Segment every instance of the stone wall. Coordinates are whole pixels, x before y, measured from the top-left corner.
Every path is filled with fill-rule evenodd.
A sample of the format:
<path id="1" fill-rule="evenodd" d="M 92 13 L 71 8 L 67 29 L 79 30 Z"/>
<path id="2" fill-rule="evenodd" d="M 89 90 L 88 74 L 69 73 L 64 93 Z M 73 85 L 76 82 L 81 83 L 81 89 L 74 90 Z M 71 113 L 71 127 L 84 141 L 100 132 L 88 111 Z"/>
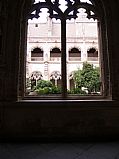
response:
<path id="1" fill-rule="evenodd" d="M 0 92 L 0 138 L 2 139 L 6 138 L 13 139 L 21 138 L 25 139 L 28 138 L 29 140 L 33 137 L 34 139 L 43 138 L 43 139 L 54 138 L 70 139 L 72 138 L 79 139 L 86 138 L 84 139 L 99 138 L 118 138 L 119 134 L 119 92 L 119 61 L 118 63 L 119 56 L 118 52 L 119 48 L 119 39 L 118 41 L 119 33 L 118 29 L 119 27 L 119 21 L 117 20 L 119 15 L 119 1 L 117 0 L 113 2 L 110 0 L 105 0 L 104 5 L 106 13 L 105 15 L 106 21 L 105 25 L 106 25 L 107 30 L 106 30 L 108 41 L 109 64 L 108 64 L 110 72 L 110 81 L 112 95 L 113 99 L 93 100 L 89 100 L 65 101 L 61 100 L 49 101 L 46 100 L 40 101 L 27 100 L 21 101 L 18 100 L 18 95 L 22 95 L 18 91 L 23 91 L 18 89 L 22 83 L 23 79 L 22 74 L 24 66 L 19 66 L 21 60 L 21 56 L 23 49 L 23 41 L 19 39 L 24 39 L 24 37 L 20 32 L 21 30 L 24 31 L 23 22 L 24 17 L 21 18 L 21 15 L 25 14 L 27 9 L 29 9 L 29 1 L 25 0 L 11 1 L 3 0 L 0 2 L 0 6 L 2 3 L 2 12 L 0 12 L 0 21 L 2 17 L 2 23 L 0 23 L 2 26 L 2 52 L 0 56 L 0 81 L 1 85 Z M 101 0 L 96 0 L 97 4 L 101 6 Z M 18 83 L 19 79 L 22 79 Z M 106 44 L 103 43 L 104 47 Z M 19 72 L 21 73 L 19 76 Z"/>

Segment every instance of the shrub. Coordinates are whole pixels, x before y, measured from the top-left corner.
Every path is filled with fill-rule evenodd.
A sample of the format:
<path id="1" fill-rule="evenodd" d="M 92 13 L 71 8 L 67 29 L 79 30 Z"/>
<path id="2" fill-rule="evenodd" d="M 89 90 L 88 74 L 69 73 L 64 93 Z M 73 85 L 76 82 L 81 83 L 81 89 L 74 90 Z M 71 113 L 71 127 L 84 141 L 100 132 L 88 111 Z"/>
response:
<path id="1" fill-rule="evenodd" d="M 51 81 L 45 80 L 40 80 L 37 82 L 37 86 L 34 87 L 34 89 L 37 93 L 37 94 L 41 95 L 48 94 L 60 94 L 61 92 L 61 88 L 58 87 L 53 85 Z"/>
<path id="2" fill-rule="evenodd" d="M 68 90 L 68 94 L 78 94 L 85 95 L 86 93 L 86 92 L 77 87 L 78 88 L 71 89 L 73 90 Z"/>
<path id="3" fill-rule="evenodd" d="M 83 87 L 87 88 L 89 93 L 94 92 L 100 92 L 101 81 L 100 80 L 100 71 L 98 67 L 94 67 L 93 65 L 86 62 L 85 63 L 84 61 L 82 70 L 79 70 L 79 69 L 75 71 L 74 72 L 74 81 L 76 85 L 77 88 L 81 88 Z"/>
<path id="4" fill-rule="evenodd" d="M 47 87 L 53 87 L 53 85 L 51 81 L 47 80 L 39 80 L 37 83 L 36 89 Z"/>

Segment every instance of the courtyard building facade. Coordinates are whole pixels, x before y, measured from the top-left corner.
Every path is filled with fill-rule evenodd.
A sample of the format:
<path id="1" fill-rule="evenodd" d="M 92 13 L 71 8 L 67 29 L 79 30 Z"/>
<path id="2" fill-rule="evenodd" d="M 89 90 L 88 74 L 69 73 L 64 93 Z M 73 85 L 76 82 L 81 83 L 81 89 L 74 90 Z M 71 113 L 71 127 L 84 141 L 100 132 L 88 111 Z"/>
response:
<path id="1" fill-rule="evenodd" d="M 51 19 L 50 17 L 46 15 L 47 16 L 42 19 L 38 19 L 28 20 L 27 43 L 27 47 L 26 70 L 26 79 L 30 79 L 31 81 L 31 88 L 35 85 L 37 85 L 37 81 L 41 79 L 46 80 L 50 80 L 55 85 L 60 87 L 61 85 L 61 78 L 62 80 L 61 73 L 61 24 L 60 20 Z M 94 67 L 100 67 L 99 62 L 100 61 L 99 56 L 98 32 L 98 24 L 97 20 L 92 19 L 88 19 L 84 9 L 81 8 L 77 18 L 75 19 L 67 20 L 66 25 L 66 49 L 67 83 L 67 89 L 70 90 L 75 87 L 74 84 L 75 86 L 73 79 L 73 72 L 79 69 L 82 69 L 82 66 L 84 62 L 89 62 L 87 63 L 93 64 Z"/>

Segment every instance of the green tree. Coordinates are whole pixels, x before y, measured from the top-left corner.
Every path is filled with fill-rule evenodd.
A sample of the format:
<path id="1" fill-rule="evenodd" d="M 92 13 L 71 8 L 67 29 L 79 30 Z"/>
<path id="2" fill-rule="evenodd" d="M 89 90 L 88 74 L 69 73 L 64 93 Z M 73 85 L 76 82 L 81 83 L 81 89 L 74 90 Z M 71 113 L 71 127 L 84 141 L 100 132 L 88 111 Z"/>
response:
<path id="1" fill-rule="evenodd" d="M 82 70 L 78 69 L 79 70 L 74 71 L 74 80 L 76 87 L 76 88 L 80 88 L 81 89 L 82 87 L 86 87 L 87 88 L 89 93 L 94 92 L 99 92 L 100 90 L 100 84 L 101 86 L 100 77 L 100 71 L 98 67 L 94 67 L 93 64 L 90 64 L 86 62 L 85 63 L 84 61 Z"/>
<path id="2" fill-rule="evenodd" d="M 48 80 L 39 80 L 37 83 L 36 90 L 38 88 L 51 87 L 53 86 L 52 82 Z"/>
<path id="3" fill-rule="evenodd" d="M 58 87 L 53 85 L 51 81 L 47 80 L 40 80 L 37 82 L 37 86 L 34 87 L 34 89 L 37 93 L 38 94 L 40 95 L 45 94 L 60 94 L 61 92 L 61 88 Z"/>

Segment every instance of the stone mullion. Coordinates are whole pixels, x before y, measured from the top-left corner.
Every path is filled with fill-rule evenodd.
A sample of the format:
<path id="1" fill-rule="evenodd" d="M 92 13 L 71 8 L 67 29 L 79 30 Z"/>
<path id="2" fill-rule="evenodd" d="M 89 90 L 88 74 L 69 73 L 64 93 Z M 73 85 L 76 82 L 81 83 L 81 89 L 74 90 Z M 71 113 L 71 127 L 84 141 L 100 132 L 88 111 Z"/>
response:
<path id="1" fill-rule="evenodd" d="M 62 77 L 61 75 L 62 79 L 61 77 L 62 81 L 61 79 L 62 83 L 62 96 L 64 99 L 67 95 L 67 77 L 66 62 L 66 19 L 61 19 L 61 73 Z"/>

